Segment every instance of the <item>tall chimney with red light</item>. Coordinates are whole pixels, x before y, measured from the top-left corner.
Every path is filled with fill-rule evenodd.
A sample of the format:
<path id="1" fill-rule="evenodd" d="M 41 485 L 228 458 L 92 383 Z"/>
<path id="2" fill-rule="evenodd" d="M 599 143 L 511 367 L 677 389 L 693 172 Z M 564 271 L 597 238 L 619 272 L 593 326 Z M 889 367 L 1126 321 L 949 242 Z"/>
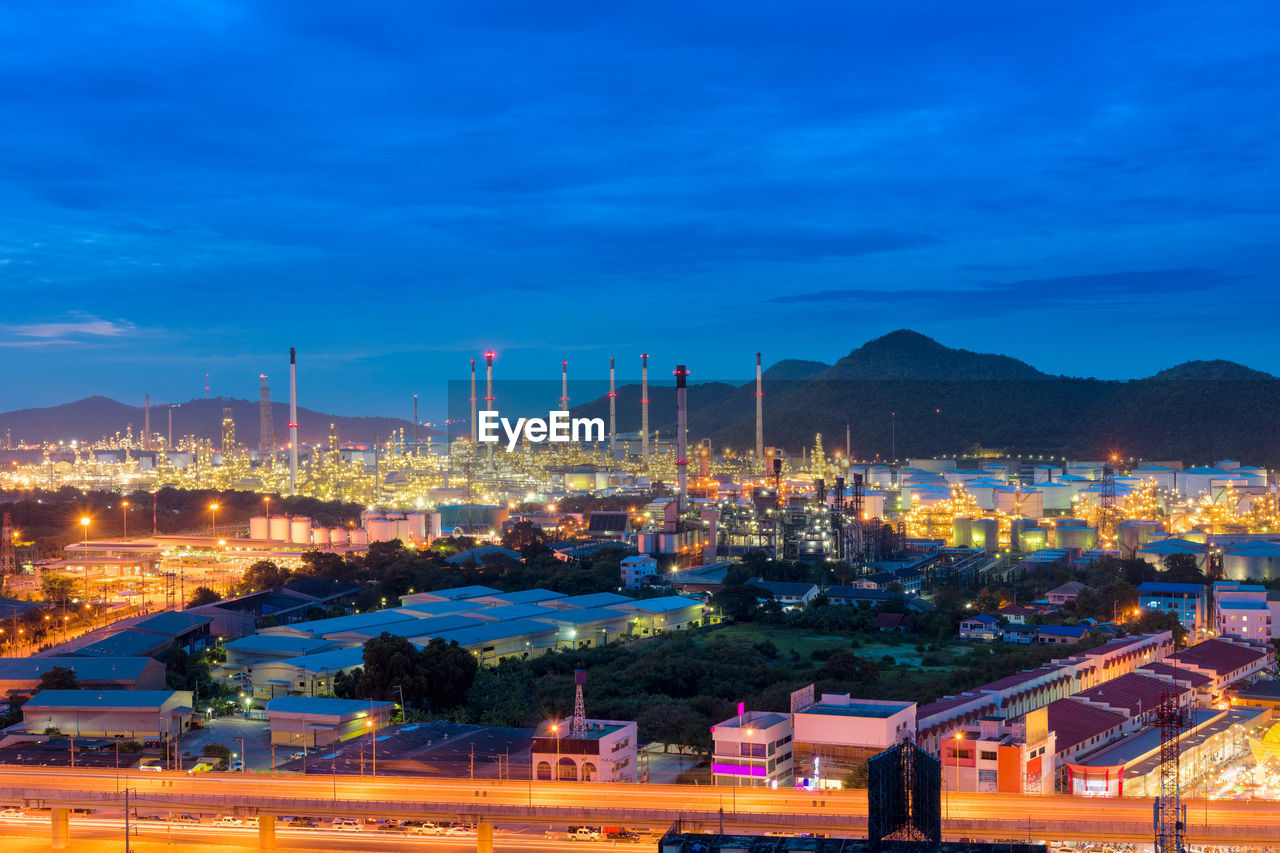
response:
<path id="1" fill-rule="evenodd" d="M 761 353 L 757 351 L 756 358 L 756 429 L 755 433 L 756 457 L 759 464 L 763 464 L 764 456 L 763 417 L 763 395 L 762 380 Z"/>
<path id="2" fill-rule="evenodd" d="M 470 432 L 471 440 L 473 444 L 477 441 L 478 418 L 477 409 L 476 380 L 476 362 L 474 358 L 470 360 Z"/>
<path id="3" fill-rule="evenodd" d="M 616 404 L 615 371 L 615 358 L 610 356 L 609 363 L 610 367 L 609 404 L 609 457 L 611 462 L 616 461 Z"/>
<path id="4" fill-rule="evenodd" d="M 560 400 L 561 410 L 568 411 L 569 407 L 569 400 L 567 382 L 567 359 L 562 362 L 562 394 Z"/>
<path id="5" fill-rule="evenodd" d="M 486 410 L 494 410 L 495 399 L 493 387 L 493 361 L 496 354 L 493 350 L 489 350 L 485 352 L 486 362 L 486 395 L 485 400 L 486 406 Z M 493 452 L 493 443 L 487 443 L 486 448 L 486 455 L 489 466 L 492 467 Z"/>
<path id="6" fill-rule="evenodd" d="M 290 495 L 296 495 L 298 456 L 298 424 L 296 374 L 296 348 L 290 348 L 290 408 L 289 423 L 290 455 L 289 459 L 290 469 Z"/>
<path id="7" fill-rule="evenodd" d="M 142 444 L 142 449 L 148 452 L 151 448 L 150 406 L 149 399 L 149 394 L 146 394 L 144 408 L 144 428 Z"/>
<path id="8" fill-rule="evenodd" d="M 686 365 L 678 365 L 675 372 L 676 380 L 676 403 L 677 407 L 676 440 L 677 444 L 676 457 L 679 508 L 683 510 L 687 504 L 687 381 L 688 371 Z"/>
<path id="9" fill-rule="evenodd" d="M 647 468 L 650 460 L 649 451 L 649 416 L 648 379 L 647 354 L 642 354 L 641 426 L 642 454 L 642 463 Z"/>

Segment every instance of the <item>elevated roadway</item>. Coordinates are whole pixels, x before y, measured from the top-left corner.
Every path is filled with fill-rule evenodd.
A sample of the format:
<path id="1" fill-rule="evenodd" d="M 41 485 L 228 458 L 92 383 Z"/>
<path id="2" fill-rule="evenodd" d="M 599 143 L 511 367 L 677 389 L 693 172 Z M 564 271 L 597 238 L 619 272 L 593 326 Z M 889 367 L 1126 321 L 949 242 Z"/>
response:
<path id="1" fill-rule="evenodd" d="M 0 805 L 56 808 L 122 808 L 127 787 L 131 805 L 144 814 L 169 811 L 273 816 L 370 817 L 464 820 L 491 823 L 584 823 L 661 826 L 681 821 L 687 828 L 714 830 L 722 821 L 726 829 L 811 831 L 856 837 L 866 832 L 867 802 L 865 790 L 811 794 L 787 790 L 656 785 L 421 779 L 401 776 L 293 775 L 206 773 L 195 775 L 88 768 L 37 768 L 0 766 Z M 999 794 L 947 794 L 943 802 L 945 838 L 1075 841 L 1146 841 L 1152 836 L 1152 800 L 1140 798 L 1107 799 Z M 1188 841 L 1195 842 L 1280 847 L 1280 805 L 1245 801 L 1188 800 Z"/>

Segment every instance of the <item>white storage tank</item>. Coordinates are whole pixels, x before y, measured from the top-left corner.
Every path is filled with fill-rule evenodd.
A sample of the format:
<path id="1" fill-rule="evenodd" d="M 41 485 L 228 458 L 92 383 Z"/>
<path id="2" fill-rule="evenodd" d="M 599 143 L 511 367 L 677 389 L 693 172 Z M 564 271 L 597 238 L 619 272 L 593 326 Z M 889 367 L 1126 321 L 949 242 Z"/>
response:
<path id="1" fill-rule="evenodd" d="M 883 488 L 891 487 L 893 485 L 891 468 L 884 466 L 871 466 L 868 472 L 868 476 L 869 484 L 876 487 Z"/>
<path id="2" fill-rule="evenodd" d="M 406 543 L 410 542 L 412 538 L 411 533 L 411 524 L 407 518 L 402 518 L 394 520 L 395 530 L 394 538 L 399 539 L 402 543 Z"/>
<path id="3" fill-rule="evenodd" d="M 363 547 L 369 545 L 369 536 L 367 530 L 360 528 L 350 530 L 349 539 L 351 545 Z"/>
<path id="4" fill-rule="evenodd" d="M 972 538 L 971 531 L 972 519 L 964 517 L 958 517 L 953 520 L 953 539 L 952 543 L 954 547 L 963 548 L 971 547 Z"/>
<path id="5" fill-rule="evenodd" d="M 311 518 L 304 516 L 297 516 L 290 519 L 290 537 L 289 541 L 293 544 L 311 544 Z"/>
<path id="6" fill-rule="evenodd" d="M 400 520 L 404 518 L 405 514 L 401 512 L 387 512 L 384 517 L 388 520 Z"/>
<path id="7" fill-rule="evenodd" d="M 1033 475 L 1034 483 L 1038 484 L 1052 481 L 1062 474 L 1061 469 L 1050 466 L 1035 466 Z"/>
<path id="8" fill-rule="evenodd" d="M 1048 531 L 1040 528 L 1031 528 L 1023 530 L 1019 534 L 1019 548 L 1025 553 L 1033 553 L 1047 547 L 1047 537 Z"/>
<path id="9" fill-rule="evenodd" d="M 1097 528 L 1080 526 L 1078 527 L 1059 527 L 1056 532 L 1055 547 L 1059 549 L 1073 549 L 1088 550 L 1093 548 L 1097 541 Z"/>
<path id="10" fill-rule="evenodd" d="M 433 511 L 429 513 L 429 535 L 432 540 L 439 539 L 442 535 L 442 520 L 441 513 L 437 511 Z"/>
<path id="11" fill-rule="evenodd" d="M 1225 579 L 1235 581 L 1267 581 L 1280 577 L 1280 544 L 1268 542 L 1257 542 L 1227 552 L 1223 556 L 1223 571 Z"/>
<path id="12" fill-rule="evenodd" d="M 973 519 L 971 526 L 972 547 L 991 552 L 999 550 L 999 524 L 997 518 L 984 518 Z"/>
<path id="13" fill-rule="evenodd" d="M 330 542 L 335 545 L 344 545 L 348 543 L 349 537 L 347 528 L 341 527 L 335 527 L 330 530 Z"/>
<path id="14" fill-rule="evenodd" d="M 1070 509 L 1071 499 L 1073 495 L 1071 488 L 1065 484 L 1058 482 L 1044 482 L 1036 486 L 1042 496 L 1043 511 Z"/>
<path id="15" fill-rule="evenodd" d="M 384 518 L 381 512 L 369 509 L 362 510 L 360 518 L 361 526 L 366 528 L 368 521 Z"/>
<path id="16" fill-rule="evenodd" d="M 1021 551 L 1026 550 L 1022 545 L 1022 533 L 1026 531 L 1038 529 L 1038 525 L 1034 519 L 1026 518 L 1015 518 L 1011 520 L 1011 548 Z"/>
<path id="17" fill-rule="evenodd" d="M 286 542 L 290 540 L 290 519 L 286 516 L 272 516 L 269 521 L 269 539 L 273 541 Z"/>
<path id="18" fill-rule="evenodd" d="M 267 516 L 254 516 L 250 518 L 249 527 L 249 538 L 253 540 L 265 540 L 269 539 L 269 525 Z"/>
<path id="19" fill-rule="evenodd" d="M 328 528 L 322 527 L 316 527 L 311 532 L 313 545 L 326 545 L 330 544 L 330 533 Z"/>
<path id="20" fill-rule="evenodd" d="M 406 519 L 409 529 L 409 536 L 416 541 L 422 542 L 426 541 L 428 537 L 427 514 L 418 512 L 407 514 Z"/>
<path id="21" fill-rule="evenodd" d="M 396 524 L 394 520 L 380 519 L 371 519 L 368 523 L 366 529 L 369 542 L 387 542 L 396 538 Z"/>

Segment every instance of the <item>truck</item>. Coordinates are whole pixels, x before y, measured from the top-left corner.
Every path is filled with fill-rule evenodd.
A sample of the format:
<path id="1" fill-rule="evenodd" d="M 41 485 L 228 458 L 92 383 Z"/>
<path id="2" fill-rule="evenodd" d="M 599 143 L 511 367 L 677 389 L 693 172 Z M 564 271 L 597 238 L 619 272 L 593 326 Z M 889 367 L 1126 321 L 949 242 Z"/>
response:
<path id="1" fill-rule="evenodd" d="M 580 841 L 600 841 L 602 836 L 600 827 L 586 826 L 570 826 L 567 831 L 548 830 L 545 834 L 547 838 L 559 840 Z"/>

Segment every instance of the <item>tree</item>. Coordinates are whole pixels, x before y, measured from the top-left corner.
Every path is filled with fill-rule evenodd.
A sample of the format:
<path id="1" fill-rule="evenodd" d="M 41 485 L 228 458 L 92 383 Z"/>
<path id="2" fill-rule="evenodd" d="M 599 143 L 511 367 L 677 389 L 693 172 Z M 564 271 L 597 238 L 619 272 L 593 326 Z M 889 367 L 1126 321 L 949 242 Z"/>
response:
<path id="1" fill-rule="evenodd" d="M 213 603 L 221 600 L 221 596 L 217 592 L 210 588 L 205 586 L 198 586 L 194 591 L 192 596 L 186 606 L 188 609 Z"/>
<path id="2" fill-rule="evenodd" d="M 1168 582 L 1206 584 L 1207 579 L 1200 567 L 1196 555 L 1185 553 L 1167 555 L 1162 561 L 1165 569 L 1161 580 Z"/>
<path id="3" fill-rule="evenodd" d="M 534 550 L 540 546 L 546 546 L 547 538 L 542 528 L 529 520 L 523 520 L 516 523 L 509 532 L 503 535 L 501 542 L 503 546 L 520 552 L 528 556 L 527 552 Z"/>
<path id="4" fill-rule="evenodd" d="M 462 703 L 475 678 L 478 664 L 474 656 L 455 642 L 448 643 L 438 638 L 431 640 L 421 651 L 407 639 L 384 632 L 364 643 L 363 666 L 346 678 L 334 680 L 334 693 L 342 698 L 375 699 L 385 701 L 398 700 L 402 694 L 406 706 L 412 708 L 426 708 L 434 712 L 455 708 Z"/>
<path id="5" fill-rule="evenodd" d="M 80 690 L 80 684 L 73 668 L 57 666 L 53 666 L 41 674 L 38 691 L 51 690 Z"/>
<path id="6" fill-rule="evenodd" d="M 834 652 L 827 658 L 818 672 L 819 677 L 842 681 L 855 681 L 867 685 L 876 685 L 879 680 L 879 668 L 874 661 L 860 657 L 846 650 L 841 649 Z"/>
<path id="7" fill-rule="evenodd" d="M 281 567 L 269 560 L 260 560 L 249 566 L 236 587 L 237 594 L 245 594 L 282 585 L 288 582 L 292 572 L 286 568 Z"/>
<path id="8" fill-rule="evenodd" d="M 41 579 L 41 596 L 47 603 L 60 605 L 65 604 L 75 597 L 77 584 L 75 580 L 67 576 L 52 574 L 45 574 Z"/>

